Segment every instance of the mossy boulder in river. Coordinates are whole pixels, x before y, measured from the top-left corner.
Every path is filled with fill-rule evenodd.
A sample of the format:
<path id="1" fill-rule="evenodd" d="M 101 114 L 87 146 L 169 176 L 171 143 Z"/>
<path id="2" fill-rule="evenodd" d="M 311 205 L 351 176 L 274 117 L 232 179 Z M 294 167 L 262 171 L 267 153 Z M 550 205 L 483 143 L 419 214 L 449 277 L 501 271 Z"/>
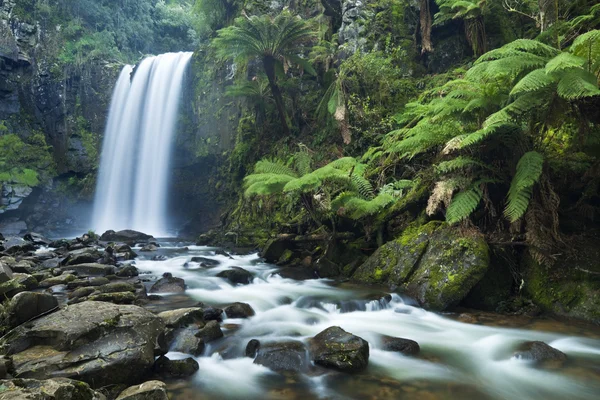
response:
<path id="1" fill-rule="evenodd" d="M 444 223 L 434 221 L 422 226 L 413 226 L 404 231 L 400 237 L 379 248 L 352 276 L 353 280 L 364 283 L 384 284 L 409 295 L 417 300 L 423 307 L 434 310 L 442 310 L 459 303 L 480 280 L 488 269 L 489 261 L 488 247 L 482 235 L 477 232 L 463 232 Z"/>

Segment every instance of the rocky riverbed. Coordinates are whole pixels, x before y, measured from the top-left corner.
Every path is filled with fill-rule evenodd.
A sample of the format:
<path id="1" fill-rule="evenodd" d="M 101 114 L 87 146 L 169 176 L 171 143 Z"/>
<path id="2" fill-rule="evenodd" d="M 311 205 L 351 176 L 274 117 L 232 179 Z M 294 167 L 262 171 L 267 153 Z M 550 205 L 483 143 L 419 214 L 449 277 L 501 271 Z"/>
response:
<path id="1" fill-rule="evenodd" d="M 317 278 L 301 269 L 293 273 L 263 262 L 256 254 L 234 255 L 218 249 L 162 240 L 133 231 L 108 232 L 100 237 L 87 235 L 71 240 L 52 241 L 34 233 L 19 237 L 0 237 L 0 292 L 3 298 L 0 349 L 0 399 L 116 399 L 308 398 L 509 399 L 593 399 L 600 388 L 600 331 L 595 326 L 530 317 L 507 318 L 494 314 L 461 313 L 440 315 L 420 309 L 410 299 L 387 293 L 383 287 L 363 286 Z"/>

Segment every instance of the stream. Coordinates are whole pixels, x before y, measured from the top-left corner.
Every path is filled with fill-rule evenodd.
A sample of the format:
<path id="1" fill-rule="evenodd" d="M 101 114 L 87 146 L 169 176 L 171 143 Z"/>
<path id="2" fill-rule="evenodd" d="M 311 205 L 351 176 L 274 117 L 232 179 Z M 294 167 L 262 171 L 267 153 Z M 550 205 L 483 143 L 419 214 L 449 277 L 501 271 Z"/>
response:
<path id="1" fill-rule="evenodd" d="M 147 307 L 155 311 L 195 306 L 199 301 L 217 307 L 240 301 L 250 304 L 257 314 L 249 319 L 224 319 L 222 326 L 224 337 L 207 345 L 202 356 L 195 358 L 201 369 L 187 380 L 168 382 L 173 399 L 219 399 L 228 398 L 251 399 L 433 399 L 524 399 L 597 399 L 600 393 L 600 327 L 548 318 L 515 317 L 475 312 L 469 313 L 473 323 L 459 322 L 457 314 L 441 314 L 425 311 L 397 294 L 386 296 L 385 288 L 366 288 L 324 279 L 295 280 L 278 276 L 278 267 L 265 263 L 255 254 L 228 257 L 214 252 L 218 249 L 163 241 L 157 252 L 143 253 L 135 260 L 143 278 L 151 282 L 167 271 L 185 280 L 187 287 L 185 294 L 167 294 Z M 370 345 L 369 365 L 366 371 L 356 374 L 346 374 L 329 370 L 315 369 L 306 374 L 278 374 L 244 356 L 245 345 L 253 338 L 265 343 L 291 339 L 305 341 L 331 326 L 338 326 L 368 341 Z M 524 341 L 542 341 L 567 354 L 567 362 L 559 368 L 542 368 L 512 356 L 515 350 Z M 413 357 L 381 350 L 381 334 L 415 340 L 421 347 L 420 355 Z M 241 267 L 255 275 L 252 284 L 235 286 L 215 275 L 233 266 Z M 207 269 L 189 260 L 196 255 L 219 261 L 219 266 Z M 173 359 L 190 357 L 185 354 L 170 352 L 166 356 Z M 151 261 L 151 257 L 158 254 L 166 256 L 164 261 Z"/>

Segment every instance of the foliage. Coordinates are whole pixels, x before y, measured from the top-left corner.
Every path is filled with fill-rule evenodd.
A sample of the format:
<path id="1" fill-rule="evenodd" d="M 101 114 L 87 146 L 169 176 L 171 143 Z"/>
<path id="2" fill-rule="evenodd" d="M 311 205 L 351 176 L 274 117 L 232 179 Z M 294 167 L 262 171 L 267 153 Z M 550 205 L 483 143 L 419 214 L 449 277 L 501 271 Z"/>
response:
<path id="1" fill-rule="evenodd" d="M 439 12 L 434 15 L 434 25 L 440 25 L 452 20 L 464 20 L 466 37 L 472 49 L 474 54 L 478 56 L 486 52 L 487 46 L 487 37 L 485 31 L 485 25 L 483 19 L 483 15 L 486 4 L 486 0 L 435 0 L 439 7 Z"/>
<path id="2" fill-rule="evenodd" d="M 39 133 L 36 133 L 24 140 L 15 134 L 7 134 L 0 136 L 0 182 L 17 183 L 32 186 L 37 186 L 40 182 L 41 177 L 46 178 L 52 167 L 51 157 L 43 135 Z"/>

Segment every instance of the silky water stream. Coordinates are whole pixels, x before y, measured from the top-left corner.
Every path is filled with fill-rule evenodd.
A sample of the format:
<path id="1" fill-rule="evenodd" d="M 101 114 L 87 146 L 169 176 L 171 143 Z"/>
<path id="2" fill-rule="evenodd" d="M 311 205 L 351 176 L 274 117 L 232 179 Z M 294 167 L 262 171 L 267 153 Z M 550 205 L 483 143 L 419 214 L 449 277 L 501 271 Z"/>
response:
<path id="1" fill-rule="evenodd" d="M 256 254 L 229 257 L 214 253 L 218 249 L 163 242 L 158 252 L 168 258 L 162 261 L 151 261 L 149 256 L 157 253 L 145 253 L 135 262 L 145 278 L 158 277 L 166 272 L 185 279 L 188 288 L 184 295 L 166 295 L 150 307 L 157 311 L 192 306 L 200 302 L 216 306 L 239 302 L 250 303 L 257 315 L 248 319 L 225 319 L 222 324 L 225 337 L 207 345 L 202 356 L 196 358 L 201 368 L 196 374 L 183 381 L 168 382 L 174 400 L 187 399 L 411 399 L 428 400 L 454 399 L 469 400 L 490 399 L 549 400 L 580 399 L 590 400 L 600 398 L 600 327 L 545 318 L 512 317 L 490 314 L 471 314 L 475 323 L 459 323 L 456 314 L 437 314 L 419 308 L 395 294 L 386 298 L 384 289 L 359 288 L 323 279 L 296 280 L 280 277 L 276 266 L 264 263 Z M 249 340 L 258 339 L 263 343 L 294 339 L 305 341 L 330 326 L 338 326 L 368 341 L 370 345 L 369 367 L 364 372 L 352 375 L 317 369 L 307 374 L 277 374 L 245 357 L 244 350 Z M 543 341 L 567 354 L 568 360 L 562 367 L 550 369 L 537 367 L 528 362 L 513 357 L 513 352 L 522 342 L 536 340 Z M 381 350 L 381 334 L 411 339 L 420 343 L 421 351 L 416 358 Z M 215 275 L 233 266 L 243 267 L 255 276 L 250 285 L 234 286 Z M 194 255 L 216 260 L 220 265 L 209 269 L 190 261 Z M 190 356 L 172 352 L 166 356 L 173 359 Z"/>

